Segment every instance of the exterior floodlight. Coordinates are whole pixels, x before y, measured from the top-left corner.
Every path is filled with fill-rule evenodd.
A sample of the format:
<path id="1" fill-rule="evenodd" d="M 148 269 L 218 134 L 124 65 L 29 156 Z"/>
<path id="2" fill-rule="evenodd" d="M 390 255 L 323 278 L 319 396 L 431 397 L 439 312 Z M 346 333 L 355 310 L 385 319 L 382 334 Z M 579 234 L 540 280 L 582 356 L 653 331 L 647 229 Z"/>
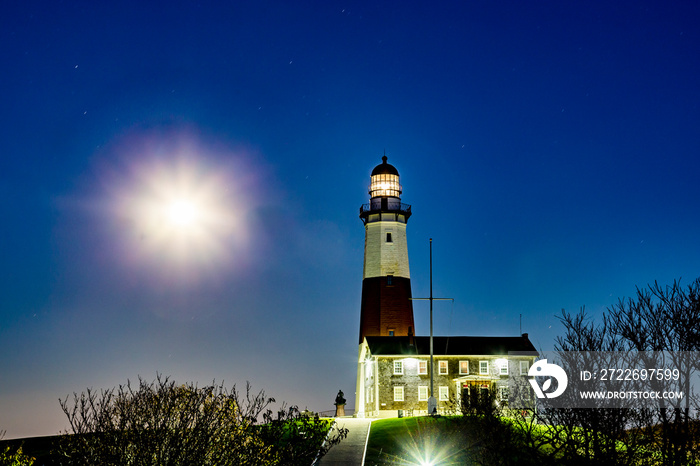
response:
<path id="1" fill-rule="evenodd" d="M 405 358 L 404 360 L 404 364 L 405 364 L 407 368 L 412 368 L 416 367 L 418 360 L 415 358 Z"/>

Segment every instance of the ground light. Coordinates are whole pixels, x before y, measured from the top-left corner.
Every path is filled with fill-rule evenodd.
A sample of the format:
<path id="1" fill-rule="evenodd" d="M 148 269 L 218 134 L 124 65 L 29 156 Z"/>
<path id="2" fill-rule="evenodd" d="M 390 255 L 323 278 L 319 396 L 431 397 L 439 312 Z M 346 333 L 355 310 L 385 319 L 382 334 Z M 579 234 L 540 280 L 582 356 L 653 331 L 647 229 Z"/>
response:
<path id="1" fill-rule="evenodd" d="M 435 466 L 446 463 L 451 464 L 451 459 L 454 459 L 455 452 L 450 450 L 450 447 L 440 442 L 440 438 L 428 435 L 428 438 L 414 438 L 410 444 L 404 448 L 408 456 L 406 458 L 409 464 L 420 466 Z"/>

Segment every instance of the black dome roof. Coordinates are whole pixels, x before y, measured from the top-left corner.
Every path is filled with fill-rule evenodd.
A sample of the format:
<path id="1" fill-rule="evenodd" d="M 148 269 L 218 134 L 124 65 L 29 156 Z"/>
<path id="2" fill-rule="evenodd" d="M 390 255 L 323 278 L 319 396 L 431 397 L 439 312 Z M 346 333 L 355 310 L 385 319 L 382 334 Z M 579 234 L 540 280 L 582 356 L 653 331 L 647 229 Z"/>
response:
<path id="1" fill-rule="evenodd" d="M 372 170 L 371 176 L 382 174 L 389 174 L 398 176 L 399 174 L 396 168 L 392 165 L 387 163 L 387 156 L 382 156 L 383 163 L 377 166 Z"/>

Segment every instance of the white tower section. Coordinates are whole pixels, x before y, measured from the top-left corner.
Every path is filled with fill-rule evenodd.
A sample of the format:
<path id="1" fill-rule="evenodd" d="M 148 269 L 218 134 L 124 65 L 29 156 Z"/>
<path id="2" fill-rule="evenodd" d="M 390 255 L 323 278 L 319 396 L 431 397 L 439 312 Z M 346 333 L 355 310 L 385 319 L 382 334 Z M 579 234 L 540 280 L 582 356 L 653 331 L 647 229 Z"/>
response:
<path id="1" fill-rule="evenodd" d="M 406 227 L 405 218 L 400 221 L 396 221 L 393 214 L 379 214 L 393 219 L 370 222 L 365 225 L 365 239 L 363 279 L 367 278 L 387 276 L 410 278 L 407 244 Z"/>

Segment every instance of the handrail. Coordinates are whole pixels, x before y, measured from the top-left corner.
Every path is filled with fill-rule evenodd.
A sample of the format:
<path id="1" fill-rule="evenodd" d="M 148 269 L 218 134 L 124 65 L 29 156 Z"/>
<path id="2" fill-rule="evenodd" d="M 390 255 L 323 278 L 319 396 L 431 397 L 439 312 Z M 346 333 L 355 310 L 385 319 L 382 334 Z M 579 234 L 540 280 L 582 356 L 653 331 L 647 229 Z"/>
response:
<path id="1" fill-rule="evenodd" d="M 319 417 L 335 417 L 336 410 L 334 408 L 333 410 L 329 410 L 321 411 L 318 412 Z M 346 408 L 345 410 L 346 416 L 352 416 L 354 413 L 355 409 L 353 408 Z"/>
<path id="2" fill-rule="evenodd" d="M 411 215 L 411 205 L 402 203 L 399 203 L 397 207 L 396 204 L 386 206 L 382 209 L 381 205 L 368 203 L 369 204 L 363 204 L 360 208 L 360 216 L 364 213 L 379 212 L 399 212 Z"/>

